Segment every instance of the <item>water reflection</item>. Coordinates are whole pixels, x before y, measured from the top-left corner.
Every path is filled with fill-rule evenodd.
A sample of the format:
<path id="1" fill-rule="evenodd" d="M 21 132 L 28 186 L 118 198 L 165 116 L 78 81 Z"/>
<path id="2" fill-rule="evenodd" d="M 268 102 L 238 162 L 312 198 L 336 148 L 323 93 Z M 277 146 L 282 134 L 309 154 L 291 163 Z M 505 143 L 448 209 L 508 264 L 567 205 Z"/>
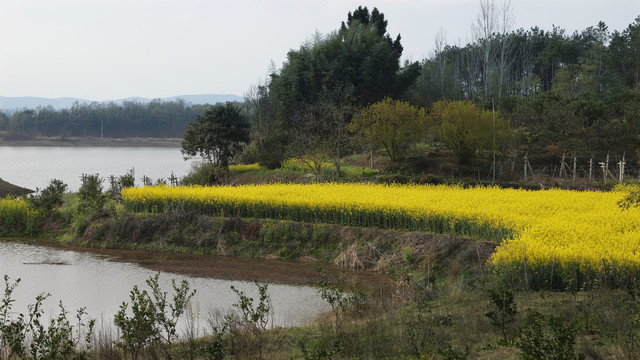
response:
<path id="1" fill-rule="evenodd" d="M 13 280 L 21 278 L 21 282 L 14 292 L 14 311 L 26 313 L 28 304 L 32 304 L 39 293 L 50 293 L 51 297 L 45 303 L 47 312 L 53 315 L 58 313 L 58 304 L 61 300 L 66 309 L 73 313 L 80 307 L 86 307 L 91 318 L 111 320 L 124 300 L 129 302 L 129 293 L 135 284 L 142 289 L 147 289 L 146 280 L 157 272 L 143 268 L 136 264 L 110 261 L 107 256 L 34 245 L 20 241 L 0 240 L 0 275 L 6 274 Z M 279 326 L 302 325 L 311 322 L 317 314 L 328 310 L 328 306 L 319 296 L 316 289 L 310 287 L 270 284 L 269 289 L 273 307 L 274 324 Z M 250 282 L 221 280 L 160 273 L 160 286 L 171 295 L 171 279 L 178 281 L 187 279 L 192 289 L 198 289 L 192 301 L 201 314 L 206 314 L 211 309 L 217 308 L 224 312 L 232 309 L 232 304 L 237 302 L 237 296 L 230 289 L 231 284 L 251 297 L 258 297 L 255 285 Z"/>

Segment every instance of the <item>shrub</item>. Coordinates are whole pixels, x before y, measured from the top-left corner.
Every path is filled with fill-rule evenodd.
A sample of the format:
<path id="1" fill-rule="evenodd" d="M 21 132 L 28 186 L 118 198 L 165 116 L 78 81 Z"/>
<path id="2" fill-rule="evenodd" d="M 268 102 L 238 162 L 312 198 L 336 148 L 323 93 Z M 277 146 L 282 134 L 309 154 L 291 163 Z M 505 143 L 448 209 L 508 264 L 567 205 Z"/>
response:
<path id="1" fill-rule="evenodd" d="M 77 326 L 73 326 L 66 310 L 61 303 L 59 316 L 51 319 L 48 325 L 41 320 L 44 314 L 42 303 L 51 295 L 47 294 L 38 295 L 34 304 L 28 306 L 29 312 L 27 316 L 20 314 L 12 319 L 12 305 L 15 300 L 12 297 L 14 290 L 20 282 L 19 278 L 11 285 L 8 275 L 4 275 L 5 286 L 4 295 L 0 303 L 0 358 L 41 359 L 86 359 L 91 348 L 91 342 L 94 325 L 94 320 L 86 321 L 84 318 L 86 314 L 85 308 L 78 309 L 76 316 Z M 84 350 L 79 350 L 81 345 Z"/>
<path id="2" fill-rule="evenodd" d="M 507 331 L 509 324 L 514 321 L 517 310 L 513 292 L 508 286 L 503 279 L 499 279 L 496 287 L 492 289 L 487 290 L 493 309 L 485 314 L 491 321 L 494 326 L 500 328 L 503 336 L 503 341 L 507 343 Z"/>
<path id="3" fill-rule="evenodd" d="M 159 274 L 154 276 L 145 281 L 151 290 L 151 296 L 146 290 L 140 291 L 136 285 L 130 293 L 131 307 L 131 316 L 128 315 L 128 303 L 123 303 L 115 316 L 114 322 L 121 332 L 121 338 L 117 345 L 126 353 L 131 354 L 134 359 L 146 348 L 152 345 L 160 345 L 170 359 L 171 343 L 178 338 L 176 327 L 178 320 L 186 310 L 189 301 L 195 294 L 195 290 L 189 293 L 189 283 L 184 279 L 178 288 L 174 279 L 172 285 L 174 292 L 172 304 L 167 302 L 167 293 L 161 290 L 158 282 Z"/>
<path id="4" fill-rule="evenodd" d="M 585 359 L 583 355 L 576 355 L 575 350 L 575 340 L 577 332 L 577 328 L 574 323 L 570 323 L 566 324 L 561 317 L 552 316 L 546 317 L 542 314 L 534 310 L 530 310 L 525 318 L 520 337 L 515 345 L 522 351 L 520 355 L 523 360 L 552 359 L 563 360 Z"/>
<path id="5" fill-rule="evenodd" d="M 135 185 L 135 169 L 133 168 L 129 170 L 128 171 L 125 175 L 121 175 L 118 179 L 119 184 L 122 188 L 129 187 L 134 187 Z"/>
<path id="6" fill-rule="evenodd" d="M 257 338 L 259 358 L 263 359 L 263 347 L 264 343 L 263 334 L 266 329 L 271 311 L 271 300 L 267 291 L 268 289 L 268 284 L 261 284 L 255 281 L 255 284 L 258 288 L 259 298 L 258 302 L 254 307 L 254 299 L 247 297 L 244 293 L 233 286 L 231 288 L 239 298 L 239 302 L 232 305 L 240 310 L 241 316 L 243 321 L 240 325 L 244 327 L 244 329 L 254 335 Z"/>
<path id="7" fill-rule="evenodd" d="M 52 179 L 49 185 L 38 194 L 29 197 L 29 199 L 34 206 L 42 209 L 47 212 L 50 212 L 54 209 L 63 205 L 63 196 L 68 186 L 63 181 L 56 179 Z"/>
<path id="8" fill-rule="evenodd" d="M 181 181 L 183 185 L 196 185 L 209 186 L 214 185 L 218 183 L 221 177 L 221 169 L 213 163 L 206 162 L 202 162 L 193 164 L 189 173 L 182 178 Z"/>
<path id="9" fill-rule="evenodd" d="M 83 183 L 78 192 L 79 210 L 83 212 L 102 211 L 107 201 L 107 197 L 103 192 L 102 182 L 105 180 L 97 174 L 94 175 L 87 175 L 84 179 Z"/>

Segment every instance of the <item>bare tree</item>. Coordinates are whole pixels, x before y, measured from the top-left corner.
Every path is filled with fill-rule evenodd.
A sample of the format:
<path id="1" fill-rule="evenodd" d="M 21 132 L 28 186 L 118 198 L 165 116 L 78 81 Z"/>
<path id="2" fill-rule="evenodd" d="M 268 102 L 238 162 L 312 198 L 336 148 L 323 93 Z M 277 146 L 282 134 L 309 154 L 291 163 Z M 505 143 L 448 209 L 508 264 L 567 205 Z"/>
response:
<path id="1" fill-rule="evenodd" d="M 443 28 L 440 28 L 434 39 L 435 45 L 434 56 L 436 63 L 437 78 L 439 85 L 441 96 L 442 101 L 445 97 L 445 84 L 444 86 L 445 76 L 446 57 L 444 52 L 446 45 L 446 33 Z"/>
<path id="2" fill-rule="evenodd" d="M 340 163 L 344 147 L 348 144 L 349 136 L 347 125 L 355 109 L 352 104 L 353 86 L 340 84 L 336 86 L 330 91 L 325 91 L 317 101 L 307 105 L 297 114 L 299 125 L 296 131 L 295 152 L 304 163 L 315 172 L 317 181 L 321 180 L 321 171 L 323 163 L 327 160 L 332 158 L 339 178 L 341 174 Z"/>
<path id="3" fill-rule="evenodd" d="M 496 33 L 498 21 L 498 11 L 493 0 L 480 0 L 480 11 L 472 28 L 474 39 L 480 45 L 479 50 L 481 54 L 482 81 L 483 89 L 483 98 L 487 99 L 489 95 L 489 83 L 490 73 L 492 69 L 492 54 L 493 48 L 492 43 L 492 39 Z"/>
<path id="4" fill-rule="evenodd" d="M 499 37 L 499 45 L 497 62 L 499 75 L 498 86 L 498 102 L 500 102 L 503 91 L 503 87 L 505 79 L 505 73 L 508 72 L 511 67 L 513 60 L 513 52 L 512 39 L 510 35 L 512 28 L 515 23 L 515 19 L 511 5 L 511 0 L 505 0 L 500 10 L 500 21 L 499 28 L 500 32 Z"/>

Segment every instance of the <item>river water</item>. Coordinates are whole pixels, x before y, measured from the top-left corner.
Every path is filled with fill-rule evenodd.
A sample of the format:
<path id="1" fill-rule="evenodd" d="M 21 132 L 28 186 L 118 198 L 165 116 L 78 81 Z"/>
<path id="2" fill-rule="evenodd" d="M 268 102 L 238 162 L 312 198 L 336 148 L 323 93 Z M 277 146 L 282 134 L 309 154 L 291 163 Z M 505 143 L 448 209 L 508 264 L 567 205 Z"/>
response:
<path id="1" fill-rule="evenodd" d="M 162 178 L 166 180 L 173 174 L 179 178 L 187 174 L 194 161 L 184 161 L 179 148 L 137 147 L 66 147 L 44 146 L 0 146 L 0 178 L 10 183 L 33 190 L 46 187 L 52 178 L 59 179 L 65 182 L 69 187 L 68 191 L 76 191 L 80 188 L 82 174 L 98 174 L 106 180 L 111 175 L 118 176 L 126 174 L 128 170 L 134 168 L 137 185 L 141 184 L 143 175 L 155 180 Z M 104 181 L 104 189 L 108 189 L 108 182 Z"/>
<path id="2" fill-rule="evenodd" d="M 45 303 L 50 314 L 57 314 L 60 300 L 73 314 L 79 307 L 86 307 L 92 318 L 102 318 L 110 322 L 124 300 L 129 302 L 129 293 L 135 284 L 142 289 L 147 288 L 145 282 L 154 272 L 131 263 L 112 261 L 106 257 L 86 252 L 79 252 L 35 245 L 20 241 L 0 239 L 0 278 L 6 274 L 12 279 L 22 278 L 15 292 L 15 311 L 26 313 L 28 304 L 33 303 L 37 294 L 50 292 L 51 296 Z M 141 184 L 141 177 L 145 175 L 153 179 L 168 178 L 172 173 L 178 177 L 185 176 L 193 162 L 183 160 L 179 148 L 132 147 L 21 147 L 0 146 L 0 178 L 16 185 L 32 189 L 45 188 L 53 177 L 68 183 L 69 191 L 78 191 L 82 174 L 99 174 L 106 179 L 109 175 L 120 176 L 135 168 L 136 184 Z M 278 285 L 269 285 L 274 311 L 274 324 L 279 325 L 299 325 L 312 321 L 317 314 L 327 310 L 328 306 L 318 295 L 316 289 L 309 287 Z M 225 311 L 232 309 L 232 303 L 239 301 L 230 288 L 231 284 L 253 297 L 258 296 L 254 283 L 181 276 L 163 273 L 160 277 L 161 286 L 169 292 L 171 288 L 171 279 L 186 279 L 197 292 L 193 302 L 203 319 L 210 310 L 216 308 Z"/>
<path id="3" fill-rule="evenodd" d="M 112 324 L 114 316 L 123 302 L 130 302 L 129 294 L 135 284 L 142 290 L 148 288 L 145 281 L 157 273 L 135 264 L 113 260 L 107 256 L 37 245 L 24 241 L 5 239 L 0 241 L 0 278 L 8 274 L 11 283 L 18 278 L 22 279 L 14 293 L 13 312 L 26 314 L 28 304 L 34 303 L 36 296 L 41 293 L 52 294 L 45 302 L 46 314 L 56 316 L 59 312 L 58 304 L 62 302 L 66 309 L 73 315 L 80 307 L 86 307 L 90 317 L 106 324 Z M 232 305 L 239 301 L 237 296 L 230 288 L 231 284 L 251 297 L 258 298 L 257 287 L 251 282 L 211 279 L 164 273 L 160 273 L 161 288 L 169 293 L 168 300 L 172 299 L 171 279 L 176 279 L 178 283 L 184 279 L 188 281 L 191 289 L 197 289 L 196 294 L 192 301 L 198 327 L 205 330 L 209 312 L 217 310 L 224 313 L 234 309 Z M 298 326 L 312 322 L 318 314 L 329 310 L 328 305 L 318 295 L 317 289 L 306 286 L 293 286 L 277 284 L 270 284 L 268 290 L 272 301 L 273 317 L 273 326 Z"/>

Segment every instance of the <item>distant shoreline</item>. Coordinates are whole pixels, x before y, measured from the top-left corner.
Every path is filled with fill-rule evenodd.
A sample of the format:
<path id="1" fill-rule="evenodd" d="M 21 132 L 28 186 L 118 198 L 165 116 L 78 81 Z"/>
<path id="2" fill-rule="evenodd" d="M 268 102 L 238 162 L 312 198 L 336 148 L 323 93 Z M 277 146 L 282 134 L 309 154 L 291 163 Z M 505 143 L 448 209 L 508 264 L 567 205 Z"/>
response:
<path id="1" fill-rule="evenodd" d="M 63 139 L 55 137 L 40 137 L 33 139 L 12 139 L 0 138 L 0 147 L 7 146 L 17 147 L 24 146 L 40 146 L 63 147 L 164 147 L 181 148 L 182 138 L 107 138 L 85 137 L 74 137 Z"/>

